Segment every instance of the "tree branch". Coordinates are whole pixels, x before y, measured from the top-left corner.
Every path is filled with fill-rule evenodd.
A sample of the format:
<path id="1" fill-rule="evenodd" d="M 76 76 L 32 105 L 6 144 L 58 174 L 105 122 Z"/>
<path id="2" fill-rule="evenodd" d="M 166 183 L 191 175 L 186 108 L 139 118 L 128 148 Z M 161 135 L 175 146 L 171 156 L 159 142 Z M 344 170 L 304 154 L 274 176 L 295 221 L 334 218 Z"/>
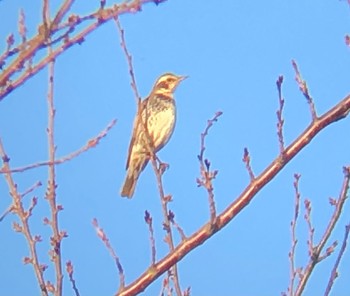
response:
<path id="1" fill-rule="evenodd" d="M 151 283 L 162 274 L 168 270 L 172 266 L 178 262 L 194 249 L 203 243 L 224 227 L 248 205 L 260 190 L 274 178 L 284 167 L 288 163 L 306 146 L 311 142 L 313 138 L 330 124 L 342 119 L 346 117 L 350 111 L 350 94 L 337 104 L 326 113 L 312 121 L 310 125 L 283 151 L 283 159 L 279 156 L 271 162 L 271 164 L 245 188 L 235 201 L 230 204 L 221 214 L 217 216 L 216 223 L 216 227 L 212 228 L 209 222 L 203 225 L 200 229 L 178 245 L 175 249 L 162 259 L 157 262 L 152 268 L 147 270 L 137 279 L 131 284 L 126 286 L 118 295 L 133 295 L 142 291 Z"/>

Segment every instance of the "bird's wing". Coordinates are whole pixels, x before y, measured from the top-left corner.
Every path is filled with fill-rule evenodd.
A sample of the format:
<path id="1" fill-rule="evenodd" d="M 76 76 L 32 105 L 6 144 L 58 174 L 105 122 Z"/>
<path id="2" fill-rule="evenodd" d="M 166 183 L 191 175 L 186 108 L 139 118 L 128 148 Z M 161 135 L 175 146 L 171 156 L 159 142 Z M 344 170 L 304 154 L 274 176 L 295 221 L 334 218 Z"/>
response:
<path id="1" fill-rule="evenodd" d="M 133 128 L 132 136 L 130 141 L 128 153 L 128 156 L 126 164 L 126 171 L 129 167 L 130 161 L 132 153 L 133 148 L 135 144 L 136 138 L 141 136 L 142 126 L 141 127 L 142 122 L 141 120 L 141 116 L 146 108 L 148 99 L 146 99 L 142 101 L 140 105 L 140 110 L 137 111 L 134 121 Z"/>

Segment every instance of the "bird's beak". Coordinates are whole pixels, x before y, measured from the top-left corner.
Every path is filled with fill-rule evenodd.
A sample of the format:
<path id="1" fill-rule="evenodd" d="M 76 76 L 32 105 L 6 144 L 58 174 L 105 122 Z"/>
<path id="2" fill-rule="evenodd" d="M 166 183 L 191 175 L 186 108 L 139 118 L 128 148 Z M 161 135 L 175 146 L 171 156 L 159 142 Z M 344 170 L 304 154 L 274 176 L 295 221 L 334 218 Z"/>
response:
<path id="1" fill-rule="evenodd" d="M 187 75 L 183 75 L 185 76 L 180 76 L 179 79 L 179 81 L 182 81 L 188 78 L 190 76 Z"/>

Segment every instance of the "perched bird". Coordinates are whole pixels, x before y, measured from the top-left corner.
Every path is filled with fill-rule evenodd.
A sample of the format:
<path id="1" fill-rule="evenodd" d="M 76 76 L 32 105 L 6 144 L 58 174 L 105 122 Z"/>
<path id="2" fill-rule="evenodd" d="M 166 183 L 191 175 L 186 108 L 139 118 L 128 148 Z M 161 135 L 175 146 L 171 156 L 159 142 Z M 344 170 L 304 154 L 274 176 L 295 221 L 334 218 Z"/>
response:
<path id="1" fill-rule="evenodd" d="M 133 195 L 138 178 L 140 174 L 146 166 L 151 156 L 151 148 L 155 152 L 159 151 L 169 140 L 174 130 L 176 119 L 176 107 L 174 97 L 174 92 L 179 83 L 188 76 L 178 76 L 171 73 L 167 73 L 160 76 L 154 85 L 152 90 L 148 97 L 142 101 L 140 105 L 134 121 L 132 136 L 129 147 L 128 156 L 126 165 L 127 173 L 126 178 L 121 190 L 121 196 L 131 198 Z"/>

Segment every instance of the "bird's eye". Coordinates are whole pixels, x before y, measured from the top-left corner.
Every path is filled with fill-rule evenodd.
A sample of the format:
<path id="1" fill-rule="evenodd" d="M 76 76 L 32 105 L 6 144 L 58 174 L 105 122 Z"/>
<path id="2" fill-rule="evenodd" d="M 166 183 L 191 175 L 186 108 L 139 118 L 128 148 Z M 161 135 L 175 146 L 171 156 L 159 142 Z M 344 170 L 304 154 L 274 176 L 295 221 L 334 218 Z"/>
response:
<path id="1" fill-rule="evenodd" d="M 161 88 L 165 89 L 169 88 L 168 81 L 167 79 L 167 81 L 163 81 L 158 84 L 158 87 Z"/>

